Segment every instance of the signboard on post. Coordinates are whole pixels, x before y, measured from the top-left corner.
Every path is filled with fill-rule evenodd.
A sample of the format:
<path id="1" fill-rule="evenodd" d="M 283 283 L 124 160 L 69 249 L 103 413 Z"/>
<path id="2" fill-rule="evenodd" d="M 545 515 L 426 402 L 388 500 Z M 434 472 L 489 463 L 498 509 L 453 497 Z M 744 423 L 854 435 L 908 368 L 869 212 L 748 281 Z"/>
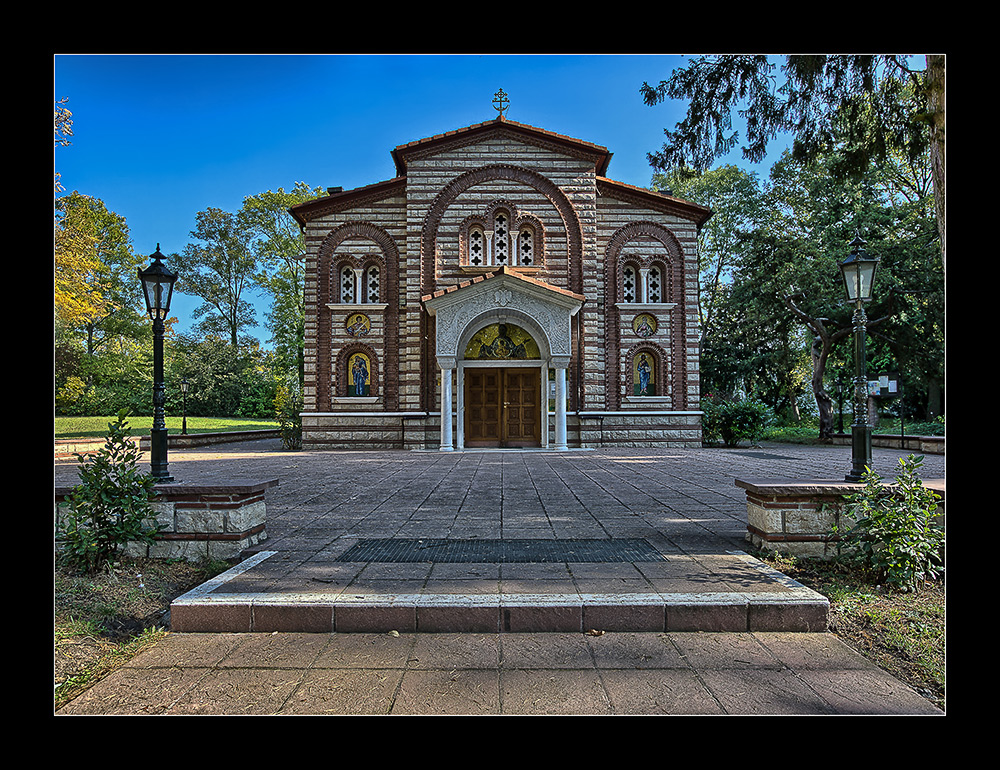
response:
<path id="1" fill-rule="evenodd" d="M 891 372 L 880 372 L 878 382 L 878 392 L 875 394 L 882 398 L 894 398 L 900 396 L 898 373 Z"/>

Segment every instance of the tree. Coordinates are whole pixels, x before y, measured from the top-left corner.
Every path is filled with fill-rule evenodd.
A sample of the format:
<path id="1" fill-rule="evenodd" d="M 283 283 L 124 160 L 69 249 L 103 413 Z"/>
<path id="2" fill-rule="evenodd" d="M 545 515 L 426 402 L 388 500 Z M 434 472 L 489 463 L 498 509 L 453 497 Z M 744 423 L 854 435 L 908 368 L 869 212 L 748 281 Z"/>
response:
<path id="1" fill-rule="evenodd" d="M 281 365 L 296 372 L 300 387 L 304 379 L 304 260 L 305 244 L 301 230 L 288 210 L 293 206 L 325 194 L 322 188 L 310 189 L 305 183 L 299 182 L 287 193 L 283 188 L 246 197 L 239 213 L 239 219 L 251 239 L 250 245 L 258 265 L 257 284 L 271 296 L 271 306 L 267 318 L 267 326 L 272 335 L 271 342 Z"/>
<path id="2" fill-rule="evenodd" d="M 54 310 L 57 329 L 80 327 L 101 317 L 108 312 L 108 302 L 99 291 L 100 279 L 105 269 L 97 255 L 97 233 L 81 211 L 76 210 L 60 213 L 57 200 L 54 239 Z"/>
<path id="3" fill-rule="evenodd" d="M 54 116 L 54 147 L 67 146 L 71 144 L 69 137 L 73 135 L 72 124 L 73 124 L 72 113 L 66 106 L 68 99 L 64 98 L 55 103 Z M 60 175 L 56 171 L 55 176 L 54 190 L 57 194 L 64 189 L 60 182 Z"/>
<path id="4" fill-rule="evenodd" d="M 186 378 L 189 386 L 186 400 L 187 414 L 194 416 L 219 416 L 274 417 L 274 401 L 279 381 L 270 352 L 261 350 L 257 340 L 251 340 L 237 349 L 222 338 L 212 335 L 200 340 L 179 334 L 173 341 L 167 363 L 168 381 L 179 382 Z"/>
<path id="5" fill-rule="evenodd" d="M 243 295 L 255 285 L 257 260 L 250 246 L 249 234 L 234 215 L 217 208 L 211 207 L 196 215 L 197 227 L 189 234 L 202 243 L 188 243 L 180 254 L 173 254 L 167 260 L 180 277 L 175 290 L 198 297 L 204 302 L 193 311 L 194 318 L 203 318 L 195 327 L 204 335 L 221 335 L 227 337 L 234 349 L 240 346 L 240 332 L 254 322 L 255 311 Z"/>
<path id="6" fill-rule="evenodd" d="M 874 337 L 870 352 L 873 360 L 885 366 L 891 361 L 908 372 L 910 381 L 930 394 L 929 384 L 943 379 L 943 272 L 938 261 L 940 254 L 934 245 L 934 228 L 926 198 L 910 197 L 919 173 L 902 184 L 912 166 L 900 159 L 882 161 L 858 179 L 838 181 L 827 169 L 843 160 L 835 154 L 816 159 L 810 166 L 788 153 L 772 168 L 769 191 L 780 224 L 774 235 L 773 248 L 786 253 L 787 268 L 781 270 L 766 262 L 761 282 L 769 280 L 771 275 L 783 273 L 782 301 L 795 319 L 807 327 L 811 335 L 812 389 L 820 415 L 820 438 L 826 438 L 833 434 L 832 401 L 824 386 L 827 363 L 838 344 L 847 344 L 854 334 L 850 310 L 845 304 L 837 265 L 846 255 L 849 242 L 860 228 L 869 241 L 865 249 L 881 259 L 874 299 L 868 309 L 866 332 Z"/>
<path id="7" fill-rule="evenodd" d="M 74 192 L 56 200 L 57 220 L 56 252 L 58 265 L 64 265 L 60 275 L 66 280 L 57 282 L 57 308 L 65 303 L 68 282 L 84 283 L 76 291 L 92 300 L 88 310 L 74 315 L 67 313 L 63 320 L 69 326 L 80 328 L 86 336 L 87 354 L 92 355 L 110 340 L 120 336 L 134 339 L 142 336 L 147 323 L 140 309 L 142 303 L 137 271 L 143 259 L 133 251 L 128 225 L 123 217 L 108 210 L 102 200 Z M 70 275 L 68 265 L 78 267 L 90 260 L 91 264 L 80 274 Z"/>
<path id="8" fill-rule="evenodd" d="M 793 55 L 785 57 L 783 84 L 779 86 L 773 73 L 777 66 L 765 55 L 699 56 L 654 87 L 646 81 L 639 90 L 648 106 L 670 98 L 688 101 L 687 116 L 672 130 L 664 130 L 667 140 L 661 151 L 648 154 L 651 164 L 662 171 L 687 165 L 701 171 L 739 144 L 739 133 L 732 128 L 732 114 L 735 109 L 746 122 L 747 138 L 742 150 L 745 159 L 755 163 L 763 159 L 770 141 L 785 133 L 792 135 L 794 158 L 808 162 L 839 147 L 842 164 L 830 169 L 842 177 L 856 176 L 894 152 L 903 152 L 907 158 L 919 158 L 930 147 L 942 261 L 945 253 L 945 101 L 945 57 L 928 54 L 925 71 L 912 68 L 913 57 L 893 55 Z"/>
<path id="9" fill-rule="evenodd" d="M 667 173 L 653 174 L 653 188 L 665 190 L 676 196 L 705 206 L 713 211 L 713 215 L 698 232 L 699 273 L 699 308 L 703 345 L 706 336 L 713 327 L 718 307 L 722 301 L 723 286 L 732 281 L 734 273 L 742 263 L 741 245 L 746 234 L 762 226 L 769 214 L 757 177 L 735 166 L 727 165 L 699 173 L 686 169 L 677 169 Z"/>

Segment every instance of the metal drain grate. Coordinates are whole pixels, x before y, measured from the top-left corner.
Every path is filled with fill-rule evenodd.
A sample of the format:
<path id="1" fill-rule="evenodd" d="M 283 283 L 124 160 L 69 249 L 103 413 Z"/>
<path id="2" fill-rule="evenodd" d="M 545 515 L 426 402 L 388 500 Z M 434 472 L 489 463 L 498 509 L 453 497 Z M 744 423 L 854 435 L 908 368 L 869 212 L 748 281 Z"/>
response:
<path id="1" fill-rule="evenodd" d="M 666 558 L 643 539 L 583 539 L 567 540 L 521 539 L 504 540 L 499 539 L 466 540 L 448 539 L 363 539 L 338 558 L 338 562 L 371 562 L 394 563 L 424 562 L 445 563 L 539 563 L 562 562 L 613 563 L 662 561 Z"/>

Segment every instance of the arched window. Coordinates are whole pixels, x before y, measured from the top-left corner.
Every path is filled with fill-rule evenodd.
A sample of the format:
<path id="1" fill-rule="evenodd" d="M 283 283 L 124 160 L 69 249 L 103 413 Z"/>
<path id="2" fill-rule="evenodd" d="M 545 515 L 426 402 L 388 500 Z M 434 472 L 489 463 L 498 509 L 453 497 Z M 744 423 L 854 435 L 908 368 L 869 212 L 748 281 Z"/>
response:
<path id="1" fill-rule="evenodd" d="M 492 207 L 492 214 L 474 215 L 465 221 L 460 232 L 460 264 L 472 267 L 514 266 L 523 267 L 540 267 L 544 250 L 542 225 L 533 215 L 518 213 L 509 205 Z"/>
<path id="2" fill-rule="evenodd" d="M 380 298 L 380 273 L 377 265 L 372 265 L 367 268 L 366 275 L 366 295 L 368 303 L 378 303 Z"/>
<path id="3" fill-rule="evenodd" d="M 534 242 L 535 238 L 533 229 L 529 227 L 522 227 L 518 237 L 518 246 L 517 263 L 522 266 L 532 266 L 534 263 Z"/>
<path id="4" fill-rule="evenodd" d="M 361 268 L 359 261 L 353 259 L 339 266 L 339 303 L 344 304 L 374 304 L 381 302 L 381 266 L 372 262 Z"/>
<path id="5" fill-rule="evenodd" d="M 470 229 L 468 239 L 468 264 L 478 267 L 486 264 L 487 255 L 485 245 L 486 244 L 484 232 L 481 226 L 475 225 Z"/>
<path id="6" fill-rule="evenodd" d="M 654 265 L 648 270 L 646 283 L 647 291 L 647 302 L 652 303 L 660 303 L 663 301 L 662 296 L 662 286 L 661 273 L 660 268 L 656 265 Z"/>
<path id="7" fill-rule="evenodd" d="M 623 277 L 622 296 L 623 302 L 630 303 L 634 303 L 638 301 L 637 296 L 637 269 L 631 265 L 626 265 L 623 270 Z"/>
<path id="8" fill-rule="evenodd" d="M 350 265 L 345 265 L 340 272 L 340 302 L 346 304 L 354 304 L 356 295 L 355 290 L 356 286 L 355 273 L 353 269 Z"/>
<path id="9" fill-rule="evenodd" d="M 496 214 L 494 221 L 493 248 L 493 258 L 492 263 L 496 265 L 505 265 L 509 264 L 509 222 L 506 212 L 501 211 Z"/>
<path id="10" fill-rule="evenodd" d="M 642 303 L 661 304 L 666 302 L 667 288 L 665 284 L 665 269 L 660 263 L 654 263 L 647 267 L 640 267 L 631 263 L 626 263 L 622 269 L 622 284 L 621 288 L 622 302 L 629 303 Z"/>

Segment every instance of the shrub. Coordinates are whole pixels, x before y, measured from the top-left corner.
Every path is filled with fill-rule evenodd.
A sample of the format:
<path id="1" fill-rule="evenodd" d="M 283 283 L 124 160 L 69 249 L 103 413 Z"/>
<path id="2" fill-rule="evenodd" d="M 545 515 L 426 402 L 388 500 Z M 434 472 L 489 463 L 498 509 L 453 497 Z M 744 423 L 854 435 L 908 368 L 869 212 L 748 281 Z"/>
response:
<path id="1" fill-rule="evenodd" d="M 899 460 L 901 467 L 894 486 L 883 486 L 881 477 L 869 467 L 864 474 L 862 490 L 847 498 L 846 515 L 857 523 L 840 536 L 839 558 L 858 563 L 871 574 L 877 584 L 887 584 L 904 591 L 912 590 L 924 579 L 936 579 L 944 574 L 944 530 L 935 520 L 940 495 L 924 487 L 916 472 L 924 458 L 911 455 Z"/>
<path id="2" fill-rule="evenodd" d="M 279 422 L 280 432 L 283 448 L 290 450 L 297 450 L 302 448 L 302 425 L 301 416 L 302 402 L 300 394 L 295 390 L 280 383 L 274 399 L 275 414 Z"/>
<path id="3" fill-rule="evenodd" d="M 137 444 L 129 439 L 128 424 L 122 411 L 114 423 L 108 423 L 109 432 L 104 446 L 94 455 L 75 454 L 81 465 L 79 473 L 81 481 L 73 490 L 68 501 L 68 508 L 56 522 L 57 544 L 61 547 L 59 558 L 70 567 L 92 574 L 116 560 L 121 550 L 130 542 L 150 543 L 159 530 L 157 525 L 149 524 L 155 479 L 151 476 L 140 472 L 137 465 L 141 452 Z"/>
<path id="4" fill-rule="evenodd" d="M 738 445 L 742 441 L 746 440 L 752 443 L 761 439 L 766 431 L 769 417 L 769 409 L 757 399 L 730 400 L 710 395 L 701 401 L 704 413 L 703 424 L 703 440 L 711 444 L 722 443 L 730 447 Z"/>

